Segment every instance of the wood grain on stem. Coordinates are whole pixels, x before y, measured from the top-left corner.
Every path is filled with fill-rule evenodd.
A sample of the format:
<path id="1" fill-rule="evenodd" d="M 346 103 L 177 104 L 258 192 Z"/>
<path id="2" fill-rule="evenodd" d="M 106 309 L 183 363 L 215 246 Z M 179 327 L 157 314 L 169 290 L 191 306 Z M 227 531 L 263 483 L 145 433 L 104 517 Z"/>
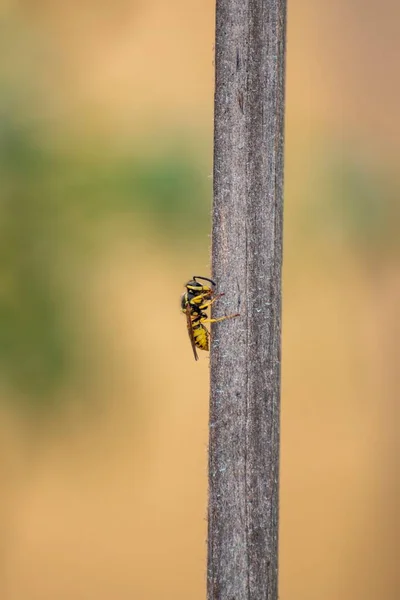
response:
<path id="1" fill-rule="evenodd" d="M 212 247 L 213 275 L 219 291 L 226 294 L 215 309 L 213 316 L 239 312 L 241 317 L 212 326 L 209 472 L 208 579 L 208 600 L 276 600 L 278 596 L 278 518 L 281 334 L 281 285 L 282 251 L 284 100 L 286 0 L 217 0 L 213 232 Z"/>

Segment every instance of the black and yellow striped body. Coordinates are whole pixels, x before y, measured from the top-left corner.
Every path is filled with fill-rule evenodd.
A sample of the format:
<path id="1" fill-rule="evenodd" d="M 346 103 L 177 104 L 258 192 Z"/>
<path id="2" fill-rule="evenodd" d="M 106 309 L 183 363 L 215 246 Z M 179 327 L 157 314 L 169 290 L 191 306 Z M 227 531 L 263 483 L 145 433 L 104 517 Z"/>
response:
<path id="1" fill-rule="evenodd" d="M 191 312 L 190 314 L 191 326 L 193 334 L 194 342 L 197 348 L 208 351 L 209 349 L 209 333 L 207 329 L 202 322 L 204 320 L 208 320 L 208 315 L 203 311 L 199 310 L 197 306 L 190 303 L 190 308 Z M 186 298 L 185 299 L 186 293 L 182 297 L 182 312 L 186 313 L 186 308 L 188 302 Z"/>
<path id="2" fill-rule="evenodd" d="M 193 330 L 193 334 L 195 342 L 195 346 L 203 350 L 209 351 L 209 332 L 203 324 L 199 323 L 192 323 Z"/>
<path id="3" fill-rule="evenodd" d="M 210 341 L 210 335 L 204 323 L 213 323 L 240 316 L 237 314 L 225 316 L 215 319 L 209 318 L 205 310 L 211 306 L 214 302 L 225 294 L 219 294 L 215 295 L 213 288 L 198 282 L 195 275 L 192 280 L 185 285 L 186 291 L 181 298 L 181 311 L 186 314 L 188 331 L 195 359 L 198 359 L 196 348 L 209 351 Z M 197 277 L 199 279 L 204 279 L 215 286 L 214 282 L 207 278 Z"/>
<path id="4" fill-rule="evenodd" d="M 206 300 L 205 296 L 201 295 L 190 297 L 190 293 L 186 292 L 182 295 L 181 306 L 181 311 L 186 314 L 188 303 L 190 307 L 190 313 L 191 327 L 192 329 L 194 342 L 197 348 L 208 351 L 209 349 L 209 332 L 202 322 L 208 320 L 208 314 L 199 308 Z M 205 291 L 208 300 L 211 296 L 211 290 Z"/>

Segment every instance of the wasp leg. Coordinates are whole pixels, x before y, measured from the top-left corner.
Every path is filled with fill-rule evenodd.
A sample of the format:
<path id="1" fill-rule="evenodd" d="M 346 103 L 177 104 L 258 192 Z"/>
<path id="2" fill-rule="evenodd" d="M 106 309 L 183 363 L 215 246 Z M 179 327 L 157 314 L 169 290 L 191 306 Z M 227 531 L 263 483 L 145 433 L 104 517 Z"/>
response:
<path id="1" fill-rule="evenodd" d="M 198 307 L 201 309 L 201 310 L 210 306 L 217 300 L 226 294 L 223 293 L 221 293 L 217 295 L 211 300 L 208 300 Z"/>
<path id="2" fill-rule="evenodd" d="M 204 319 L 206 320 L 201 319 L 200 323 L 215 323 L 240 316 L 239 312 L 238 314 L 234 314 L 225 316 L 215 319 Z"/>
<path id="3" fill-rule="evenodd" d="M 210 297 L 210 292 L 204 292 L 200 294 L 199 294 L 191 299 L 189 302 L 189 303 L 198 307 L 199 304 L 205 300 L 205 299 Z"/>

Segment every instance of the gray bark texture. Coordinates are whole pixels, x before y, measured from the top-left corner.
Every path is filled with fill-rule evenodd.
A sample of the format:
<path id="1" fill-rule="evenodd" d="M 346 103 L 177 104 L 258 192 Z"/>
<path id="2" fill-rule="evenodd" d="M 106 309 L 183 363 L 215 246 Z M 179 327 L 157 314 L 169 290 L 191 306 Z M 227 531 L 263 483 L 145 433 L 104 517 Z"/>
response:
<path id="1" fill-rule="evenodd" d="M 239 312 L 241 316 L 212 326 L 209 469 L 208 549 L 208 600 L 276 600 L 278 596 L 278 517 L 281 343 L 281 289 L 283 205 L 283 151 L 286 0 L 217 0 L 214 177 L 213 227 L 212 248 L 213 276 L 219 291 L 226 294 L 215 306 L 213 317 Z"/>

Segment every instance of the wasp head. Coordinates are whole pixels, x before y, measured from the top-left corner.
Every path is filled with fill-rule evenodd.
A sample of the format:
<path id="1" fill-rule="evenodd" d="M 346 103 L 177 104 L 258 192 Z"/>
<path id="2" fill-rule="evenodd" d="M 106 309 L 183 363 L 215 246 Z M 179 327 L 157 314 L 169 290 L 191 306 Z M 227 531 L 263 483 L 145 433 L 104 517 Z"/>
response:
<path id="1" fill-rule="evenodd" d="M 193 297 L 199 294 L 212 291 L 212 287 L 200 283 L 197 279 L 205 280 L 211 283 L 214 288 L 215 284 L 213 280 L 203 277 L 198 276 L 194 276 L 193 279 L 186 283 L 185 286 L 187 290 L 188 295 Z"/>

